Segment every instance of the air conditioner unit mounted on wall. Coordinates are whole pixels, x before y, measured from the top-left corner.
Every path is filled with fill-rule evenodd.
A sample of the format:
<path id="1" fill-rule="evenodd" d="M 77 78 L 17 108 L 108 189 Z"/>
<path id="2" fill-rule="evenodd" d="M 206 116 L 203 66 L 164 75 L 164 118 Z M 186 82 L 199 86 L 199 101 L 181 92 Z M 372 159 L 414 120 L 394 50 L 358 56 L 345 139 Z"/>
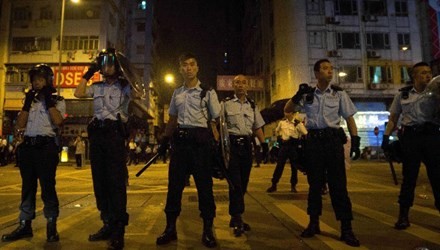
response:
<path id="1" fill-rule="evenodd" d="M 329 16 L 325 18 L 326 24 L 336 24 L 334 25 L 340 24 L 339 18 L 337 17 L 331 16 Z"/>
<path id="2" fill-rule="evenodd" d="M 327 51 L 327 56 L 330 57 L 340 57 L 342 56 L 341 52 L 340 52 L 336 50 L 329 50 L 331 51 Z"/>
<path id="3" fill-rule="evenodd" d="M 378 20 L 377 16 L 373 15 L 363 15 L 362 17 L 362 21 L 367 22 L 377 22 Z"/>
<path id="4" fill-rule="evenodd" d="M 370 58 L 380 58 L 381 56 L 377 51 L 371 50 L 369 51 L 367 51 L 367 57 Z"/>

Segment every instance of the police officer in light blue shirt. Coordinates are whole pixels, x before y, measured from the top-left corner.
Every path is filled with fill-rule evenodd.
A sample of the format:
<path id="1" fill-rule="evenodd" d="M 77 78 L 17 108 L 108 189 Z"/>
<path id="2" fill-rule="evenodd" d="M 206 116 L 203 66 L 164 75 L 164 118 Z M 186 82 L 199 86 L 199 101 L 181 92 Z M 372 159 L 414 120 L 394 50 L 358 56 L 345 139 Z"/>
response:
<path id="1" fill-rule="evenodd" d="M 229 186 L 229 213 L 231 217 L 229 226 L 233 228 L 235 236 L 241 236 L 242 232 L 250 230 L 250 226 L 242 221 L 242 215 L 245 210 L 244 198 L 247 188 L 252 165 L 252 141 L 255 135 L 259 140 L 263 149 L 263 154 L 267 154 L 268 146 L 264 139 L 264 133 L 262 129 L 265 123 L 255 102 L 247 96 L 247 91 L 249 87 L 248 79 L 243 75 L 238 75 L 233 79 L 234 97 L 226 99 L 224 103 L 225 117 L 231 145 L 230 152 L 230 156 L 228 172 L 233 186 Z"/>
<path id="2" fill-rule="evenodd" d="M 426 62 L 421 62 L 414 65 L 411 72 L 412 79 L 414 84 L 410 86 L 400 89 L 399 93 L 395 95 L 394 99 L 390 108 L 390 116 L 383 137 L 382 148 L 388 156 L 391 149 L 389 143 L 389 137 L 396 127 L 400 116 L 401 118 L 401 127 L 398 134 L 402 152 L 402 169 L 403 179 L 398 200 L 400 206 L 398 219 L 394 227 L 399 230 L 403 230 L 410 226 L 409 217 L 409 212 L 410 208 L 413 204 L 416 185 L 421 162 L 425 164 L 435 199 L 435 206 L 440 212 L 440 123 L 438 119 L 438 96 L 428 97 L 424 92 L 432 78 L 432 74 L 430 66 Z"/>
<path id="3" fill-rule="evenodd" d="M 2 241 L 12 241 L 27 237 L 33 237 L 31 222 L 35 217 L 37 185 L 39 180 L 41 188 L 41 195 L 44 205 L 43 211 L 44 215 L 47 220 L 47 242 L 54 242 L 59 240 L 56 224 L 57 219 L 59 215 L 59 203 L 55 187 L 56 182 L 55 180 L 56 170 L 59 160 L 59 146 L 56 138 L 59 127 L 62 125 L 65 113 L 65 103 L 63 98 L 52 94 L 56 92 L 53 86 L 53 71 L 47 64 L 40 64 L 33 67 L 29 72 L 29 77 L 33 87 L 26 94 L 24 105 L 17 119 L 16 128 L 20 131 L 24 130 L 24 140 L 17 150 L 20 150 L 18 162 L 22 179 L 22 193 L 19 219 L 21 224 L 13 232 L 2 236 Z"/>
<path id="4" fill-rule="evenodd" d="M 312 88 L 305 84 L 301 84 L 298 91 L 285 106 L 285 112 L 291 112 L 302 107 L 306 114 L 306 126 L 308 130 L 308 134 L 305 145 L 305 163 L 307 170 L 307 177 L 309 184 L 308 207 L 307 211 L 310 217 L 309 225 L 300 236 L 307 238 L 320 233 L 319 218 L 322 212 L 322 203 L 321 190 L 327 179 L 330 195 L 337 220 L 341 221 L 341 240 L 351 246 L 360 246 L 359 240 L 355 236 L 352 230 L 351 221 L 353 219 L 351 202 L 348 195 L 343 146 L 347 140 L 345 133 L 340 126 L 340 117 L 345 118 L 351 137 L 351 154 L 355 154 L 355 160 L 360 156 L 359 144 L 361 139 L 357 134 L 357 128 L 353 116 L 357 111 L 345 91 L 336 86 L 330 85 L 333 75 L 333 68 L 328 59 L 321 59 L 314 64 L 314 72 L 318 82 L 316 88 Z"/>
<path id="5" fill-rule="evenodd" d="M 164 231 L 156 240 L 157 245 L 164 245 L 172 241 L 177 240 L 176 221 L 181 211 L 181 202 L 186 176 L 191 173 L 197 186 L 200 215 L 203 219 L 203 225 L 202 243 L 207 247 L 213 248 L 217 245 L 212 229 L 216 208 L 213 195 L 212 184 L 212 170 L 210 166 L 211 147 L 213 136 L 218 140 L 218 132 L 213 121 L 219 117 L 220 111 L 220 105 L 215 91 L 201 84 L 197 76 L 199 68 L 196 57 L 189 52 L 179 57 L 180 72 L 184 80 L 183 85 L 174 91 L 171 99 L 169 111 L 169 120 L 158 151 L 159 154 L 165 154 L 170 139 L 172 139 L 172 148 L 169 168 L 168 189 L 165 211 L 167 221 L 167 225 Z"/>
<path id="6" fill-rule="evenodd" d="M 97 206 L 104 225 L 98 232 L 89 235 L 88 241 L 98 241 L 107 240 L 111 249 L 122 249 L 124 245 L 125 227 L 128 223 L 126 181 L 128 176 L 126 164 L 127 154 L 125 147 L 125 142 L 127 135 L 125 124 L 128 118 L 127 110 L 131 97 L 131 86 L 124 77 L 117 55 L 117 51 L 113 48 L 109 48 L 100 52 L 95 63 L 92 63 L 75 91 L 75 98 L 93 98 L 94 116 L 88 127 L 88 132 L 90 144 L 90 154 L 93 185 Z M 88 88 L 86 84 L 98 70 L 105 77 L 104 81 L 95 82 Z"/>

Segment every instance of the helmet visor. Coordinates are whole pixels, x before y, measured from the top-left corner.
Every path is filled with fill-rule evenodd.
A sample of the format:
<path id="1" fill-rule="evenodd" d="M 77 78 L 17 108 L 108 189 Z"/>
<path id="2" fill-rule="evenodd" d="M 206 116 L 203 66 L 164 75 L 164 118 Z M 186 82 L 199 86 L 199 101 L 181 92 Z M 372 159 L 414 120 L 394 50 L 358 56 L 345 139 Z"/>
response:
<path id="1" fill-rule="evenodd" d="M 113 75 L 115 72 L 116 58 L 114 54 L 104 54 L 100 56 L 100 67 L 104 75 Z"/>

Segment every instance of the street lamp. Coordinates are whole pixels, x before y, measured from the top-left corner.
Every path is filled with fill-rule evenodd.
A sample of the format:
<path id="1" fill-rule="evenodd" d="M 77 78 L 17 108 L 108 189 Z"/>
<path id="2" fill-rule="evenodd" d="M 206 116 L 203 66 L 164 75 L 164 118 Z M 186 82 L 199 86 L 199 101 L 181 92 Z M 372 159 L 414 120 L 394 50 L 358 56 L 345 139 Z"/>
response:
<path id="1" fill-rule="evenodd" d="M 64 24 L 65 6 L 66 0 L 62 0 L 61 14 L 60 23 L 60 29 L 59 48 L 59 54 L 58 69 L 56 78 L 57 86 L 57 94 L 60 95 L 60 89 L 61 85 L 60 81 L 61 77 L 62 57 L 63 36 L 64 28 Z M 80 0 L 70 0 L 71 2 L 76 4 L 80 2 Z"/>
<path id="2" fill-rule="evenodd" d="M 169 73 L 165 75 L 164 80 L 166 83 L 170 84 L 174 83 L 174 75 Z"/>

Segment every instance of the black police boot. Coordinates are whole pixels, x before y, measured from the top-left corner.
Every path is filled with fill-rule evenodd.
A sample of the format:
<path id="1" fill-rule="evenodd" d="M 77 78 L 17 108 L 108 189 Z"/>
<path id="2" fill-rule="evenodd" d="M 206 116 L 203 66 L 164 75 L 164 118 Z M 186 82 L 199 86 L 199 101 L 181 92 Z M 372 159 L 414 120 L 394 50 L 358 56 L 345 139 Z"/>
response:
<path id="1" fill-rule="evenodd" d="M 360 242 L 359 241 L 354 234 L 352 230 L 351 221 L 352 220 L 342 220 L 341 223 L 341 235 L 340 240 L 345 242 L 346 244 L 354 247 L 358 247 L 360 246 Z"/>
<path id="2" fill-rule="evenodd" d="M 177 236 L 176 225 L 177 216 L 173 215 L 168 215 L 167 213 L 167 223 L 166 227 L 164 231 L 156 240 L 156 244 L 158 245 L 162 245 L 170 243 L 172 241 L 177 240 Z"/>
<path id="3" fill-rule="evenodd" d="M 47 219 L 47 229 L 46 227 L 47 242 L 55 242 L 59 241 L 59 235 L 57 231 L 57 227 L 56 223 L 57 219 L 52 217 Z"/>
<path id="4" fill-rule="evenodd" d="M 266 192 L 271 193 L 277 191 L 277 184 L 275 184 L 273 183 L 266 191 Z"/>
<path id="5" fill-rule="evenodd" d="M 244 231 L 251 231 L 251 228 L 249 224 L 243 221 L 242 222 Z M 234 223 L 232 217 L 229 224 L 229 227 L 234 228 Z"/>
<path id="6" fill-rule="evenodd" d="M 240 215 L 236 216 L 232 216 L 230 222 L 229 226 L 232 228 L 233 228 L 233 232 L 235 236 L 236 237 L 240 237 L 245 230 L 244 231 L 244 227 L 242 219 Z"/>
<path id="7" fill-rule="evenodd" d="M 110 239 L 108 243 L 108 249 L 117 250 L 122 250 L 124 247 L 124 243 L 125 227 L 124 223 L 120 222 L 116 222 L 114 226 L 114 229 L 111 234 Z"/>
<path id="8" fill-rule="evenodd" d="M 29 237 L 33 237 L 33 234 L 31 224 L 31 220 L 21 220 L 19 223 L 19 225 L 15 230 L 8 234 L 6 234 L 2 236 L 2 240 L 3 242 L 14 241 L 20 239 Z"/>
<path id="9" fill-rule="evenodd" d="M 213 224 L 213 219 L 206 219 L 204 218 L 203 220 L 204 224 L 203 228 L 202 241 L 203 245 L 209 248 L 213 248 L 217 246 L 217 243 L 212 230 Z"/>
<path id="10" fill-rule="evenodd" d="M 310 221 L 306 229 L 301 233 L 301 237 L 305 238 L 309 238 L 314 236 L 315 234 L 319 234 L 321 233 L 319 225 L 319 216 L 310 216 Z"/>
<path id="11" fill-rule="evenodd" d="M 109 222 L 110 221 L 104 221 L 104 223 L 103 227 L 98 230 L 99 231 L 93 234 L 90 234 L 88 240 L 91 241 L 101 241 L 108 240 L 110 237 L 112 233 L 112 228 Z"/>
<path id="12" fill-rule="evenodd" d="M 405 207 L 400 207 L 399 215 L 398 220 L 395 224 L 395 229 L 402 230 L 403 230 L 409 227 L 410 225 L 408 214 L 409 214 L 409 208 Z"/>

